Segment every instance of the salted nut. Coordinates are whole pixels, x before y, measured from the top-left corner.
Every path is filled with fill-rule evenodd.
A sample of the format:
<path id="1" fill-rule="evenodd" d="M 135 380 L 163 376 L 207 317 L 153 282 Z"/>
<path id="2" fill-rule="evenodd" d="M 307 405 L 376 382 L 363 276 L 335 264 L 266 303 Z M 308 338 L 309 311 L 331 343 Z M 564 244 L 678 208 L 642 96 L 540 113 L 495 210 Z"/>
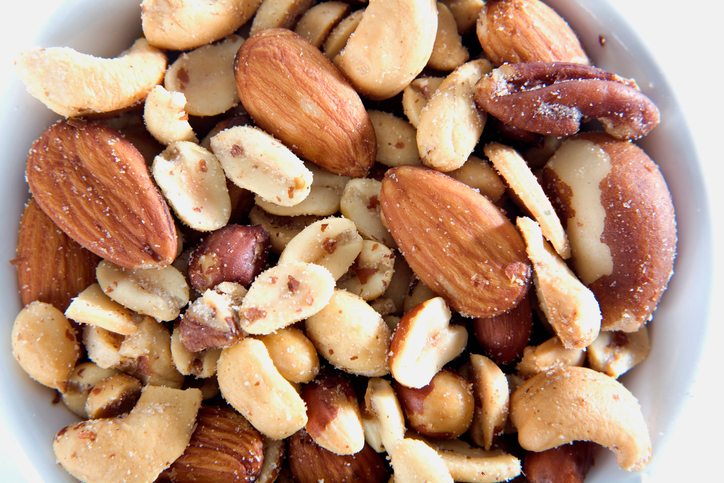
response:
<path id="1" fill-rule="evenodd" d="M 618 466 L 629 471 L 637 471 L 643 468 L 651 458 L 651 443 L 646 424 L 638 401 L 622 384 L 611 377 L 593 370 L 581 367 L 568 367 L 540 373 L 527 381 L 512 394 L 510 404 L 511 420 L 518 431 L 518 440 L 523 448 L 532 451 L 542 451 L 578 440 L 591 441 L 611 449 L 615 453 Z"/>
<path id="2" fill-rule="evenodd" d="M 639 90 L 635 82 L 597 68 L 575 63 L 553 62 L 527 62 L 502 65 L 480 80 L 475 87 L 475 101 L 480 108 L 503 122 L 526 131 L 555 136 L 568 136 L 578 132 L 581 121 L 587 119 L 596 119 L 602 122 L 607 133 L 618 139 L 636 139 L 646 135 L 659 123 L 660 117 L 658 109 L 652 101 Z"/>
<path id="3" fill-rule="evenodd" d="M 147 94 L 163 77 L 167 64 L 167 59 L 164 51 L 150 45 L 146 39 L 138 39 L 129 49 L 115 59 L 106 59 L 80 53 L 68 47 L 37 48 L 20 53 L 14 63 L 19 76 L 32 95 L 40 100 L 56 113 L 66 117 L 71 117 L 96 112 L 108 112 L 126 108 L 143 101 Z"/>

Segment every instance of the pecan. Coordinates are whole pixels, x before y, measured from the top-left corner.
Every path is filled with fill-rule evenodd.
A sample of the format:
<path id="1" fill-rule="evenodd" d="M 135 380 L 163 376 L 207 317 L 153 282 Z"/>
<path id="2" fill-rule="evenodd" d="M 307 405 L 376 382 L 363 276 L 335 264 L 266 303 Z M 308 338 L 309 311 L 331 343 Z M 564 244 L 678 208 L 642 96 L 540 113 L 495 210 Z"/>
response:
<path id="1" fill-rule="evenodd" d="M 494 70 L 477 83 L 475 89 L 475 101 L 478 107 L 505 123 L 530 132 L 558 136 L 566 136 L 578 132 L 582 119 L 598 119 L 610 135 L 618 139 L 637 139 L 649 133 L 659 122 L 659 112 L 653 101 L 640 91 L 635 81 L 586 65 L 562 62 L 527 62 L 515 64 L 506 64 Z"/>

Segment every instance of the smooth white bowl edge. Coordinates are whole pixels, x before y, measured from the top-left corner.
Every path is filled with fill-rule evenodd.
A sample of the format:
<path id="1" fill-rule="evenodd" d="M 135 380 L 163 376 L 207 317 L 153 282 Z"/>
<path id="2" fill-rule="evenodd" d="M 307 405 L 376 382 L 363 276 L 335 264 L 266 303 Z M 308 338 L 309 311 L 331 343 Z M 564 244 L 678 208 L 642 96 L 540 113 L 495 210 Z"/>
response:
<path id="1" fill-rule="evenodd" d="M 657 459 L 665 452 L 666 442 L 688 398 L 688 391 L 696 370 L 710 318 L 710 294 L 712 245 L 707 200 L 696 150 L 675 98 L 661 72 L 634 33 L 605 1 L 583 0 L 576 3 L 566 0 L 548 0 L 549 4 L 561 13 L 575 29 L 596 65 L 637 80 L 642 90 L 651 96 L 660 108 L 663 122 L 640 144 L 660 166 L 670 187 L 677 213 L 679 244 L 674 276 L 651 325 L 651 356 L 622 380 L 640 401 L 650 429 L 654 451 L 652 463 L 641 473 L 627 473 L 617 467 L 609 450 L 597 452 L 596 464 L 586 481 L 597 483 L 616 481 L 640 481 L 643 476 L 656 474 Z M 0 417 L 8 435 L 16 442 L 9 449 L 15 462 L 27 481 L 76 481 L 56 464 L 51 442 L 56 432 L 74 419 L 62 404 L 52 404 L 55 393 L 29 380 L 12 358 L 9 337 L 13 319 L 20 309 L 15 268 L 6 262 L 14 258 L 19 218 L 28 195 L 23 172 L 27 150 L 43 129 L 58 117 L 26 93 L 23 86 L 12 76 L 6 80 L 1 102 L 0 138 L 3 142 L 5 171 L 0 179 L 4 229 L 0 231 L 1 279 L 6 291 L 0 296 L 6 309 L 2 317 L 0 344 L 7 348 L 0 357 L 0 383 L 9 396 L 0 398 Z M 9 45 L 71 46 L 83 52 L 111 57 L 128 46 L 140 31 L 140 2 L 124 0 L 103 1 L 81 0 L 61 2 L 45 0 L 25 7 L 26 13 L 43 12 L 30 23 L 22 16 L 16 18 L 26 36 Z M 607 39 L 604 46 L 599 41 L 600 35 Z"/>

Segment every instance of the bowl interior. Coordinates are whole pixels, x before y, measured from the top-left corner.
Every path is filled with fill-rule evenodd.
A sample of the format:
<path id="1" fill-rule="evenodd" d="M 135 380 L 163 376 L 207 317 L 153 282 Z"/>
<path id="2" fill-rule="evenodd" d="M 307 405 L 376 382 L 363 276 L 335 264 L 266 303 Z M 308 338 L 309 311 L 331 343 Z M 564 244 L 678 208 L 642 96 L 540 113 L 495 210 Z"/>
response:
<path id="1" fill-rule="evenodd" d="M 653 461 L 642 473 L 653 474 L 666 442 L 685 403 L 706 334 L 709 317 L 709 284 L 712 278 L 709 213 L 699 164 L 691 138 L 675 99 L 660 71 L 633 32 L 607 3 L 599 0 L 547 0 L 549 4 L 569 21 L 597 66 L 637 80 L 641 88 L 658 104 L 663 122 L 639 144 L 659 164 L 671 190 L 677 215 L 679 243 L 674 276 L 650 326 L 652 351 L 649 358 L 622 379 L 640 401 L 648 423 L 653 445 Z M 11 458 L 29 481 L 76 481 L 55 463 L 51 440 L 57 431 L 75 419 L 61 404 L 53 404 L 55 393 L 29 380 L 12 358 L 9 337 L 14 318 L 21 308 L 15 268 L 8 262 L 14 258 L 19 220 L 28 192 L 24 179 L 25 156 L 32 142 L 57 117 L 29 95 L 11 72 L 1 99 L 0 138 L 5 149 L 0 194 L 4 208 L 3 227 L 0 231 L 1 281 L 6 290 L 0 296 L 5 309 L 0 319 L 0 346 L 5 347 L 0 356 L 0 384 L 11 397 L 0 398 L 0 417 L 15 444 L 11 444 Z M 140 31 L 140 10 L 138 2 L 77 0 L 57 3 L 45 22 L 32 25 L 28 46 L 71 46 L 82 52 L 103 56 L 113 56 L 130 45 Z M 598 451 L 595 465 L 587 481 L 598 483 L 613 481 L 639 481 L 642 474 L 630 474 L 618 468 L 610 451 Z"/>

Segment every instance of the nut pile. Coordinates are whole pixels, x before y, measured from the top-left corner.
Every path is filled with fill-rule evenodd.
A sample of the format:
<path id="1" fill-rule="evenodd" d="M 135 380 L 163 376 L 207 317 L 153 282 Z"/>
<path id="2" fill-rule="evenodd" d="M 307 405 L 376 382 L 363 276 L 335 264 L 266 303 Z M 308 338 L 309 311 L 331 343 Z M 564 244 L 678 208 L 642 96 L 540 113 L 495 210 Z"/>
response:
<path id="1" fill-rule="evenodd" d="M 63 403 L 82 420 L 59 430 L 52 444 L 59 463 L 80 481 L 197 481 L 398 482 L 584 481 L 597 443 L 614 451 L 621 469 L 640 471 L 652 457 L 647 425 L 636 398 L 617 379 L 649 354 L 647 326 L 671 276 L 676 248 L 676 224 L 670 195 L 658 167 L 634 142 L 659 124 L 659 110 L 633 81 L 594 67 L 565 20 L 540 0 L 371 0 L 367 3 L 301 0 L 248 0 L 209 2 L 143 0 L 143 35 L 118 58 L 100 59 L 61 47 L 21 52 L 15 65 L 29 92 L 62 117 L 41 135 L 29 151 L 26 174 L 32 196 L 22 217 L 16 261 L 23 308 L 12 329 L 12 352 L 22 368 L 36 381 L 58 391 Z"/>

